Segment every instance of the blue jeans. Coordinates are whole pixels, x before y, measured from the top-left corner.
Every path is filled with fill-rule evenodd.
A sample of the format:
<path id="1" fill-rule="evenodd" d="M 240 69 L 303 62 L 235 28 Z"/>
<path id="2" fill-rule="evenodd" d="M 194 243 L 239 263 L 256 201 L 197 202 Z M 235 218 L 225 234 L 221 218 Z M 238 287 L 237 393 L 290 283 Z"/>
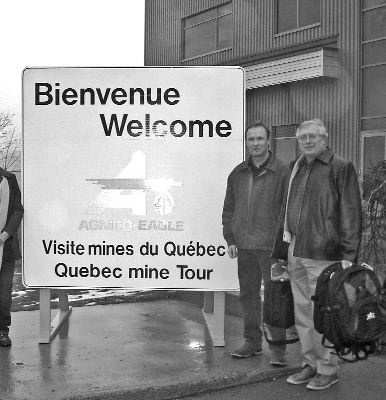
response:
<path id="1" fill-rule="evenodd" d="M 267 283 L 270 279 L 270 269 L 273 262 L 270 250 L 260 250 L 238 249 L 238 274 L 240 286 L 240 293 L 239 300 L 243 310 L 244 316 L 244 338 L 258 347 L 261 347 L 262 341 L 261 318 L 262 313 L 261 294 L 260 294 L 262 278 Z M 280 328 L 275 328 L 271 327 L 271 336 L 277 340 L 285 340 L 285 330 Z M 278 356 L 284 356 L 285 345 L 275 346 L 270 345 L 271 351 L 275 351 Z"/>
<path id="2" fill-rule="evenodd" d="M 0 272 L 0 331 L 9 332 L 9 327 L 11 324 L 11 316 L 12 292 L 12 288 L 14 272 L 15 265 L 15 261 L 3 261 Z"/>

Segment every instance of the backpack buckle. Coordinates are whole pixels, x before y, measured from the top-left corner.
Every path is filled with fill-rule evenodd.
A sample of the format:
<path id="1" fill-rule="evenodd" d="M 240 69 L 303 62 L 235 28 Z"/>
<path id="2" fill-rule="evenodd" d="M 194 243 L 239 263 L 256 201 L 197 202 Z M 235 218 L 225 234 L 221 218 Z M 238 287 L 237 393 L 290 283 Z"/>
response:
<path id="1" fill-rule="evenodd" d="M 362 263 L 361 266 L 368 269 L 369 270 L 374 271 L 374 268 L 370 266 L 370 265 L 366 263 Z"/>

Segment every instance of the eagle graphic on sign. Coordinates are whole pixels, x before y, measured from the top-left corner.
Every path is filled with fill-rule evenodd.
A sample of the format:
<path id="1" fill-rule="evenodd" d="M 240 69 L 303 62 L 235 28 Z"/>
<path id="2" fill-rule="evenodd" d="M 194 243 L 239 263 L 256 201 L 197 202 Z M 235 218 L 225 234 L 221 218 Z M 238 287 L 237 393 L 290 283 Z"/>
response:
<path id="1" fill-rule="evenodd" d="M 114 178 L 91 178 L 86 180 L 100 186 L 102 190 L 93 201 L 88 204 L 88 213 L 93 214 L 100 214 L 106 209 L 131 209 L 132 214 L 138 216 L 147 215 L 147 197 L 150 192 L 155 192 L 153 204 L 153 209 L 161 215 L 165 215 L 170 214 L 173 210 L 175 203 L 173 198 L 169 191 L 173 187 L 181 187 L 181 182 L 177 182 L 171 178 L 146 178 L 146 155 L 141 151 L 134 152 L 128 165 Z"/>

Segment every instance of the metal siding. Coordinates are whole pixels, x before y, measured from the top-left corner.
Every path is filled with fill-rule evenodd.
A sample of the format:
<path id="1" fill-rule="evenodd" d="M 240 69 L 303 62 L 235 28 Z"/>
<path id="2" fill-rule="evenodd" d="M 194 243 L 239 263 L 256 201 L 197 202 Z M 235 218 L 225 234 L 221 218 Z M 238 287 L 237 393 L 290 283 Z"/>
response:
<path id="1" fill-rule="evenodd" d="M 234 24 L 234 29 L 235 33 L 234 40 L 233 55 L 235 58 L 248 54 L 253 54 L 261 51 L 257 45 L 257 44 L 261 39 L 261 20 L 260 16 L 263 16 L 262 7 L 263 1 L 259 1 L 247 0 L 245 1 L 233 0 Z"/>
<path id="2" fill-rule="evenodd" d="M 150 66 L 181 65 L 215 65 L 226 61 L 233 57 L 232 52 L 228 50 L 201 57 L 186 61 L 183 60 L 183 29 L 182 20 L 186 17 L 203 11 L 221 4 L 227 3 L 229 0 L 146 0 L 145 5 L 146 9 L 145 16 L 145 65 Z"/>
<path id="3" fill-rule="evenodd" d="M 247 99 L 247 124 L 256 120 L 260 120 L 267 124 L 270 127 L 280 125 L 286 125 L 294 123 L 291 118 L 291 104 L 289 96 L 289 85 L 284 84 L 270 87 L 266 87 L 253 90 L 247 92 L 246 101 Z"/>
<path id="4" fill-rule="evenodd" d="M 146 0 L 145 7 L 145 65 L 174 65 L 179 63 L 180 54 L 181 50 L 179 4 L 175 1 L 168 2 L 164 0 Z"/>
<path id="5" fill-rule="evenodd" d="M 215 65 L 222 64 L 227 60 L 230 58 L 229 53 L 231 53 L 231 50 L 224 50 L 214 53 L 210 54 L 194 58 L 195 59 L 185 60 L 180 62 L 180 65 L 185 66 L 196 66 Z"/>
<path id="6" fill-rule="evenodd" d="M 256 89 L 247 92 L 247 122 L 259 118 L 271 125 L 284 125 L 298 123 L 305 119 L 320 117 L 326 124 L 330 134 L 330 146 L 339 154 L 357 163 L 359 152 L 359 86 L 359 37 L 360 33 L 359 20 L 359 0 L 322 0 L 320 26 L 302 29 L 298 31 L 279 35 L 274 35 L 275 0 L 233 0 L 234 37 L 232 50 L 227 50 L 182 62 L 182 31 L 181 22 L 182 18 L 226 2 L 219 0 L 146 0 L 145 53 L 145 65 L 212 65 L 221 64 L 234 58 L 290 46 L 331 35 L 338 34 L 338 51 L 339 79 L 315 78 L 297 82 Z"/>
<path id="7" fill-rule="evenodd" d="M 258 63 L 251 65 L 245 67 L 246 75 L 246 88 L 249 89 L 280 84 L 323 76 L 338 77 L 337 52 L 327 51 L 323 49 L 282 58 L 276 60 Z"/>
<path id="8" fill-rule="evenodd" d="M 252 90 L 247 93 L 247 120 L 250 121 L 257 118 L 267 122 L 268 126 L 297 124 L 306 119 L 319 118 L 324 121 L 330 134 L 329 142 L 334 151 L 358 164 L 359 158 L 359 85 L 359 2 L 346 0 L 334 0 L 323 3 L 323 7 L 321 32 L 322 36 L 339 32 L 338 47 L 339 79 L 325 78 L 315 78 L 293 83 Z M 281 45 L 291 45 L 297 36 L 293 34 L 286 43 L 281 37 Z"/>
<path id="9" fill-rule="evenodd" d="M 233 46 L 232 50 L 206 55 L 190 60 L 183 61 L 182 47 L 183 29 L 181 21 L 186 17 L 228 2 L 228 0 L 146 0 L 145 35 L 145 65 L 214 65 L 228 61 L 232 59 L 286 47 L 317 39 L 337 33 L 336 12 L 339 4 L 353 3 L 351 0 L 322 0 L 321 13 L 321 25 L 316 27 L 304 28 L 297 31 L 275 35 L 275 0 L 232 0 L 234 28 Z"/>

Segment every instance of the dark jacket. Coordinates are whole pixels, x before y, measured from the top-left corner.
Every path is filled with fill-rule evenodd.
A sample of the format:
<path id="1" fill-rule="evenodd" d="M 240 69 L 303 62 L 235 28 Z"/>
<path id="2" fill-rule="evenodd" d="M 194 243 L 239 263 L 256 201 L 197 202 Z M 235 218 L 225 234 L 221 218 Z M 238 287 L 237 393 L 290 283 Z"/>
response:
<path id="1" fill-rule="evenodd" d="M 272 154 L 265 168 L 256 176 L 253 175 L 249 164 L 249 160 L 243 162 L 234 168 L 228 178 L 226 194 L 224 202 L 222 218 L 223 230 L 224 237 L 228 245 L 235 245 L 239 248 L 246 249 L 260 249 L 271 250 L 273 242 L 275 230 L 279 217 L 281 205 L 285 190 L 288 173 L 288 168 Z"/>
<path id="2" fill-rule="evenodd" d="M 312 165 L 306 186 L 296 236 L 294 251 L 294 256 L 322 260 L 345 260 L 356 262 L 361 238 L 362 228 L 361 196 L 356 172 L 352 163 L 338 156 L 334 155 L 332 150 L 328 148 L 317 157 Z M 288 243 L 283 242 L 283 230 L 285 214 L 286 200 L 286 195 L 283 204 L 272 254 L 275 258 L 287 259 Z M 295 162 L 289 166 L 292 171 Z"/>
<path id="3" fill-rule="evenodd" d="M 4 261 L 13 261 L 20 258 L 21 256 L 17 234 L 24 212 L 21 202 L 21 195 L 18 183 L 14 174 L 0 168 L 0 179 L 4 179 L 5 176 L 8 180 L 9 188 L 9 203 L 6 224 L 3 230 L 7 232 L 10 236 L 4 245 L 3 258 Z"/>

